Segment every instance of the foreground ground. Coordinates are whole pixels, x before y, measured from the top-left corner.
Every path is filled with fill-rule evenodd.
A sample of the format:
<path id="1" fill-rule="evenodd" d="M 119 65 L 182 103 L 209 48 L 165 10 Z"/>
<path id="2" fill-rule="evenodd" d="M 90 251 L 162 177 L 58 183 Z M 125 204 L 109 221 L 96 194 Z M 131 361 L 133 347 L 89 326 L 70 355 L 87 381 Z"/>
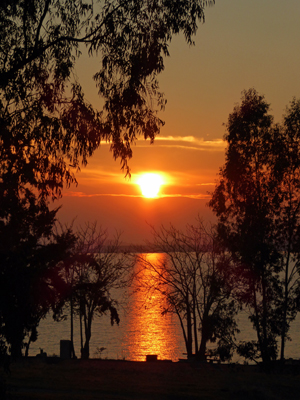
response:
<path id="1" fill-rule="evenodd" d="M 255 366 L 235 366 L 212 364 L 203 365 L 198 363 L 144 362 L 93 360 L 85 361 L 77 360 L 61 361 L 57 359 L 29 359 L 13 363 L 11 367 L 11 376 L 5 376 L 6 388 L 6 400 L 21 400 L 32 399 L 47 400 L 51 399 L 60 400 L 64 399 L 80 400 L 103 399 L 176 400 L 208 399 L 215 400 L 244 400 L 253 399 L 257 400 L 294 399 L 300 399 L 300 369 L 289 368 L 282 372 L 263 373 Z"/>

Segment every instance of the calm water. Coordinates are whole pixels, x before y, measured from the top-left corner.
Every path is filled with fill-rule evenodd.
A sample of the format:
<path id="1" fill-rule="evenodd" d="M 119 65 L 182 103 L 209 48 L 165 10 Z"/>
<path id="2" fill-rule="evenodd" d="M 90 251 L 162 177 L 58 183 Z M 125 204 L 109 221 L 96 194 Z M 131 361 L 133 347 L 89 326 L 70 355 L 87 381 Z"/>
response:
<path id="1" fill-rule="evenodd" d="M 135 292 L 130 297 L 125 308 L 120 311 L 120 325 L 111 326 L 109 316 L 94 319 L 90 347 L 90 357 L 100 357 L 98 349 L 104 346 L 105 350 L 100 353 L 102 358 L 122 359 L 140 361 L 144 361 L 147 354 L 157 354 L 159 359 L 165 359 L 176 361 L 180 358 L 184 358 L 185 347 L 180 325 L 175 315 L 161 315 L 161 310 L 159 306 L 163 301 L 162 295 L 157 293 L 151 304 L 147 303 L 142 292 Z M 48 355 L 59 354 L 59 346 L 60 340 L 70 339 L 70 324 L 69 320 L 57 323 L 49 316 L 41 322 L 38 329 L 39 335 L 37 342 L 31 344 L 29 355 L 36 355 L 42 348 Z M 291 327 L 290 333 L 293 340 L 286 344 L 285 358 L 300 358 L 300 317 L 298 317 Z M 255 340 L 255 333 L 245 314 L 240 314 L 238 321 L 241 332 L 238 337 L 239 340 Z M 80 358 L 80 347 L 79 322 L 75 321 L 74 343 L 76 355 Z M 242 358 L 235 356 L 234 361 L 244 362 Z M 151 257 L 158 257 L 161 255 L 151 255 Z"/>

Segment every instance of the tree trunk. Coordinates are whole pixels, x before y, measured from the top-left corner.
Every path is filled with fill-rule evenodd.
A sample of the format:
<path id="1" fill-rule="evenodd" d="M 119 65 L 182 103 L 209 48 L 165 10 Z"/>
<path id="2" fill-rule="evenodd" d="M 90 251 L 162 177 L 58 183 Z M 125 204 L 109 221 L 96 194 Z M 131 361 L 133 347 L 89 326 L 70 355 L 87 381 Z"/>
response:
<path id="1" fill-rule="evenodd" d="M 85 304 L 83 310 L 84 324 L 85 342 L 83 348 L 82 346 L 81 354 L 81 358 L 84 359 L 88 359 L 90 354 L 90 350 L 89 345 L 91 337 L 91 331 L 92 321 L 93 311 L 89 310 L 86 309 L 86 305 Z"/>
<path id="2" fill-rule="evenodd" d="M 187 294 L 186 300 L 186 304 L 187 320 L 187 354 L 188 358 L 191 358 L 193 355 L 192 347 L 193 343 L 192 332 L 192 325 L 191 312 L 189 302 L 189 298 Z"/>
<path id="3" fill-rule="evenodd" d="M 197 358 L 198 350 L 198 330 L 197 321 L 196 304 L 196 292 L 195 287 L 194 285 L 193 302 L 193 310 L 194 334 L 194 340 L 195 346 L 194 344 L 195 350 L 195 354 Z"/>
<path id="4" fill-rule="evenodd" d="M 26 342 L 25 351 L 25 358 L 27 358 L 29 353 L 29 349 L 31 341 L 31 336 L 30 334 L 27 344 Z"/>
<path id="5" fill-rule="evenodd" d="M 89 359 L 90 351 L 89 345 L 90 339 L 90 335 L 87 335 L 85 339 L 85 343 L 82 349 L 81 354 L 81 358 L 84 359 Z"/>
<path id="6" fill-rule="evenodd" d="M 22 357 L 22 342 L 15 340 L 11 342 L 11 355 L 13 360 L 18 359 Z"/>
<path id="7" fill-rule="evenodd" d="M 284 293 L 283 316 L 282 326 L 281 341 L 281 355 L 280 357 L 281 361 L 284 361 L 285 339 L 286 341 L 286 322 L 287 318 L 288 298 L 288 277 L 289 269 L 290 251 L 288 251 L 288 252 L 285 269 Z"/>
<path id="8" fill-rule="evenodd" d="M 82 359 L 89 359 L 90 351 L 89 342 L 90 344 L 91 334 L 91 323 L 90 319 L 87 320 L 85 324 L 85 342 L 82 350 L 82 354 L 81 355 Z"/>
<path id="9" fill-rule="evenodd" d="M 208 339 L 208 332 L 209 328 L 208 323 L 208 312 L 206 311 L 203 316 L 201 330 L 201 338 L 200 345 L 198 353 L 198 360 L 202 362 L 206 362 L 206 347 Z"/>
<path id="10" fill-rule="evenodd" d="M 80 344 L 81 352 L 82 354 L 83 344 L 83 334 L 82 323 L 82 319 L 81 306 L 80 308 L 80 312 L 79 310 L 80 316 L 79 314 L 80 328 Z"/>
<path id="11" fill-rule="evenodd" d="M 70 332 L 71 350 L 71 358 L 76 358 L 74 346 L 74 330 L 73 313 L 73 298 L 71 295 L 70 304 L 70 324 L 71 324 L 70 328 Z"/>
<path id="12" fill-rule="evenodd" d="M 256 330 L 259 346 L 262 354 L 263 351 L 263 341 L 261 335 L 259 321 L 260 317 L 257 304 L 257 300 L 255 288 L 255 287 L 254 283 L 252 287 L 253 297 L 254 311 L 256 319 Z"/>
<path id="13" fill-rule="evenodd" d="M 84 353 L 83 338 L 83 323 L 86 330 L 86 310 L 84 300 L 81 296 L 80 301 L 80 305 L 79 309 L 80 317 L 80 338 L 81 358 L 85 358 L 83 357 Z"/>
<path id="14" fill-rule="evenodd" d="M 206 327 L 205 329 L 203 325 L 202 328 L 202 332 L 200 345 L 197 358 L 200 362 L 206 362 L 206 346 L 207 342 Z"/>
<path id="15" fill-rule="evenodd" d="M 181 316 L 179 311 L 175 305 L 175 310 L 180 322 L 181 327 L 183 336 L 184 337 L 185 345 L 187 353 L 188 353 L 188 342 L 186 332 L 184 325 L 183 320 Z"/>
<path id="16" fill-rule="evenodd" d="M 22 353 L 23 341 L 24 338 L 22 320 L 20 323 L 21 317 L 18 315 L 15 316 L 14 326 L 10 327 L 9 335 L 7 339 L 8 343 L 10 346 L 10 351 L 12 358 L 13 359 L 17 359 L 22 357 Z"/>
<path id="17" fill-rule="evenodd" d="M 263 308 L 262 325 L 263 335 L 262 346 L 261 353 L 262 351 L 262 356 L 263 364 L 267 366 L 268 365 L 270 364 L 271 360 L 269 347 L 267 329 L 267 301 L 266 288 L 265 283 L 264 276 L 262 276 L 262 296 Z"/>

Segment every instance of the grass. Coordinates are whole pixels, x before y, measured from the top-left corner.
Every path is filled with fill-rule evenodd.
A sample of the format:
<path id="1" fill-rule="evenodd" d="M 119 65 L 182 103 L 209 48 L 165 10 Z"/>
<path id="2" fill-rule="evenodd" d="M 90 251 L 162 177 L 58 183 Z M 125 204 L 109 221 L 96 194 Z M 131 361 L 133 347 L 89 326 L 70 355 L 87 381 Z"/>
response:
<path id="1" fill-rule="evenodd" d="M 280 372 L 264 373 L 256 366 L 227 365 L 190 363 L 154 362 L 141 362 L 98 360 L 71 360 L 49 359 L 43 360 L 35 358 L 16 362 L 11 365 L 11 376 L 5 378 L 7 389 L 7 400 L 25 400 L 29 399 L 50 400 L 83 400 L 102 399 L 113 400 L 117 399 L 162 400 L 192 400 L 196 399 L 211 400 L 245 400 L 252 399 L 259 400 L 300 399 L 300 370 L 294 368 Z"/>

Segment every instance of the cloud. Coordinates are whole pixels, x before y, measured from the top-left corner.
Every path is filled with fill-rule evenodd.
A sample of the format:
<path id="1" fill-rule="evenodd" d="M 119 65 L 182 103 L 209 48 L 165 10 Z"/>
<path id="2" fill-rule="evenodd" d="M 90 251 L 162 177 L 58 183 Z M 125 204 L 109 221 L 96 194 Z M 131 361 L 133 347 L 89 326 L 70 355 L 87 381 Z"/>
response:
<path id="1" fill-rule="evenodd" d="M 160 197 L 165 198 L 184 198 L 201 199 L 210 199 L 211 197 L 210 195 L 206 194 L 165 194 L 160 196 Z"/>
<path id="2" fill-rule="evenodd" d="M 188 150 L 209 151 L 221 151 L 223 152 L 226 147 L 226 142 L 221 139 L 207 140 L 202 139 L 204 138 L 199 138 L 192 136 L 160 136 L 158 135 L 155 139 L 154 144 L 160 147 L 169 147 L 184 148 Z M 137 146 L 146 146 L 148 143 L 145 141 L 139 140 L 137 142 Z"/>
<path id="3" fill-rule="evenodd" d="M 215 183 L 211 183 L 209 182 L 207 183 L 198 183 L 200 184 L 196 183 L 195 186 L 215 186 Z"/>
<path id="4" fill-rule="evenodd" d="M 130 194 L 118 193 L 90 193 L 71 191 L 67 191 L 62 195 L 65 197 L 109 197 L 144 197 L 141 195 Z"/>
<path id="5" fill-rule="evenodd" d="M 100 177 L 106 180 L 107 179 L 113 180 L 114 179 L 119 180 L 120 178 L 120 172 L 107 172 L 104 168 L 103 166 L 99 165 L 96 167 L 91 167 L 89 164 L 88 167 L 82 168 L 78 176 L 80 179 L 80 176 L 87 175 L 91 179 L 99 178 Z"/>
<path id="6" fill-rule="evenodd" d="M 144 198 L 144 196 L 139 194 L 138 195 L 132 194 L 112 194 L 114 193 L 106 194 L 96 193 L 90 194 L 82 192 L 79 192 L 69 191 L 65 193 L 64 192 L 64 197 L 73 197 L 84 198 L 105 197 L 117 197 L 138 198 Z M 206 194 L 162 194 L 157 197 L 157 199 L 162 198 L 183 198 L 202 199 L 207 199 L 211 197 L 210 195 Z"/>
<path id="7" fill-rule="evenodd" d="M 157 135 L 156 140 L 161 141 L 161 140 L 168 141 L 177 141 L 192 142 L 196 142 L 198 139 L 193 136 L 176 136 L 178 137 L 170 136 L 158 136 Z"/>
<path id="8" fill-rule="evenodd" d="M 223 151 L 226 147 L 226 143 L 223 139 L 206 140 L 202 138 L 198 138 L 194 136 L 163 136 L 157 135 L 154 141 L 154 145 L 161 147 L 170 147 L 183 148 L 193 150 L 207 151 L 211 150 L 218 151 Z M 149 145 L 149 141 L 141 139 L 136 140 L 136 147 L 143 147 Z M 101 145 L 110 144 L 110 143 L 105 141 L 101 141 Z"/>

